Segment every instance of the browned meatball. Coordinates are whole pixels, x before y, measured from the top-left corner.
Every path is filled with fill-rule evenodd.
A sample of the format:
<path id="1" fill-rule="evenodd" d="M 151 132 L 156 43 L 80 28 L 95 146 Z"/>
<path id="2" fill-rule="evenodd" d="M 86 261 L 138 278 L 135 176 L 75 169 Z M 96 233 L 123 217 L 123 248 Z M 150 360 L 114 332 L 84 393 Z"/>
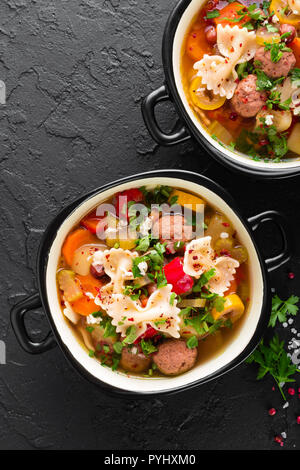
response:
<path id="1" fill-rule="evenodd" d="M 126 371 L 135 372 L 142 372 L 149 368 L 151 363 L 151 358 L 146 356 L 141 352 L 137 346 L 133 346 L 132 348 L 126 347 L 122 349 L 122 353 L 120 362 L 120 366 Z"/>
<path id="2" fill-rule="evenodd" d="M 284 42 L 287 44 L 291 43 L 294 39 L 296 35 L 296 30 L 294 26 L 287 24 L 281 24 L 280 29 L 280 34 L 282 35 L 288 33 L 290 33 L 289 36 L 284 39 Z"/>
<path id="3" fill-rule="evenodd" d="M 158 236 L 162 242 L 169 241 L 181 241 L 185 242 L 191 239 L 193 235 L 193 230 L 191 225 L 187 225 L 185 220 L 183 216 L 179 214 L 175 215 L 166 215 L 162 217 L 153 224 L 153 228 L 152 232 L 153 236 Z"/>
<path id="4" fill-rule="evenodd" d="M 271 60 L 271 55 L 270 51 L 266 51 L 264 47 L 260 47 L 256 52 L 255 57 L 255 61 L 258 61 L 260 64 L 260 68 L 271 78 L 278 78 L 283 76 L 287 76 L 289 72 L 294 66 L 296 62 L 295 56 L 294 56 L 293 52 L 283 52 L 280 60 L 276 63 Z"/>
<path id="5" fill-rule="evenodd" d="M 197 348 L 189 349 L 186 345 L 186 341 L 179 339 L 170 339 L 166 340 L 158 346 L 158 351 L 154 353 L 152 357 L 154 362 L 162 373 L 166 375 L 177 375 L 185 372 L 191 369 L 194 365 L 196 361 L 198 352 Z"/>
<path id="6" fill-rule="evenodd" d="M 261 109 L 265 102 L 267 98 L 265 92 L 260 92 L 256 90 L 257 84 L 257 77 L 251 74 L 239 82 L 233 97 L 231 101 L 232 106 L 236 113 L 243 117 L 247 118 L 254 117 Z"/>

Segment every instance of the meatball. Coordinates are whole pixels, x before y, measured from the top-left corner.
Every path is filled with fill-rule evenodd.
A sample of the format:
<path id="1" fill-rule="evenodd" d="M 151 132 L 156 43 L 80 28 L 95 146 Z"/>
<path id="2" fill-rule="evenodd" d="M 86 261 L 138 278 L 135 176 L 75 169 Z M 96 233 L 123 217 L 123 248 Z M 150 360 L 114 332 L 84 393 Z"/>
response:
<path id="1" fill-rule="evenodd" d="M 265 102 L 267 98 L 265 92 L 260 92 L 256 90 L 257 85 L 256 83 L 258 78 L 254 75 L 248 75 L 247 77 L 240 81 L 236 89 L 233 97 L 231 101 L 232 106 L 235 112 L 241 116 L 247 118 L 254 117 L 261 109 Z"/>
<path id="2" fill-rule="evenodd" d="M 153 226 L 153 236 L 158 236 L 162 242 L 177 241 L 182 241 L 184 242 L 192 239 L 193 235 L 193 229 L 191 225 L 187 225 L 185 220 L 183 216 L 179 214 L 175 215 L 165 215 L 155 222 Z"/>
<path id="3" fill-rule="evenodd" d="M 281 24 L 280 29 L 280 34 L 282 35 L 288 33 L 290 33 L 289 36 L 284 39 L 285 43 L 287 44 L 291 43 L 294 39 L 296 35 L 296 30 L 294 26 L 287 24 Z"/>
<path id="4" fill-rule="evenodd" d="M 177 375 L 185 372 L 191 369 L 194 365 L 196 361 L 198 352 L 197 348 L 189 349 L 186 344 L 184 340 L 169 339 L 166 340 L 158 346 L 158 351 L 154 353 L 152 357 L 154 362 L 158 368 L 163 374 L 168 375 Z"/>
<path id="5" fill-rule="evenodd" d="M 264 47 L 260 47 L 256 52 L 255 57 L 255 61 L 259 61 L 261 70 L 265 72 L 270 78 L 278 78 L 283 76 L 287 76 L 289 72 L 294 66 L 296 62 L 296 59 L 293 52 L 283 52 L 280 60 L 276 63 L 271 60 L 271 55 L 270 51 L 266 51 Z"/>
<path id="6" fill-rule="evenodd" d="M 122 353 L 120 362 L 120 366 L 126 371 L 135 372 L 142 372 L 149 368 L 151 363 L 151 358 L 146 356 L 139 350 L 138 346 L 133 346 L 132 348 L 126 347 L 122 349 Z"/>

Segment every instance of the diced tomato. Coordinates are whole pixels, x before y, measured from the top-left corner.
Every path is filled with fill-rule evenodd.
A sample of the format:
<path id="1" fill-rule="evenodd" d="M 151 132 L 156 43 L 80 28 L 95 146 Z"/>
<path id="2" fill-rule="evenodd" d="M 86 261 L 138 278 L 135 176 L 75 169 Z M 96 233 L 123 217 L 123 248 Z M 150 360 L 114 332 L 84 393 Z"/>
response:
<path id="1" fill-rule="evenodd" d="M 133 188 L 116 194 L 116 215 L 119 217 L 128 218 L 128 211 L 127 207 L 128 203 L 129 202 L 133 201 L 138 203 L 139 202 L 143 201 L 144 196 L 142 192 L 137 188 Z"/>
<path id="2" fill-rule="evenodd" d="M 183 263 L 181 257 L 176 257 L 171 262 L 164 266 L 164 272 L 168 283 L 173 285 L 173 292 L 179 295 L 188 291 L 193 287 L 193 281 L 192 277 L 187 274 L 183 271 Z"/>
<path id="3" fill-rule="evenodd" d="M 156 335 L 158 334 L 157 330 L 152 327 L 149 325 L 147 325 L 147 328 L 145 332 L 137 338 L 134 342 L 134 344 L 138 344 L 142 339 L 148 339 L 152 338 Z"/>
<path id="4" fill-rule="evenodd" d="M 80 224 L 92 233 L 94 234 L 98 234 L 98 235 L 104 232 L 104 231 L 107 227 L 107 221 L 106 217 L 102 217 L 92 216 L 93 217 L 88 217 L 83 219 Z"/>

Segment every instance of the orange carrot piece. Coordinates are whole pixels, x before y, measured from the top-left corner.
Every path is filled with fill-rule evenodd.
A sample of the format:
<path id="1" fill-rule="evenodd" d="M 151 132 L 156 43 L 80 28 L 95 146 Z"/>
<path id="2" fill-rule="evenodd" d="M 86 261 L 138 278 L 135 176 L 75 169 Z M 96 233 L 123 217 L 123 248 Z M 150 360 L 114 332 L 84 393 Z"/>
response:
<path id="1" fill-rule="evenodd" d="M 296 67 L 300 67 L 300 38 L 296 37 L 289 45 L 289 46 L 292 50 L 296 59 Z"/>
<path id="2" fill-rule="evenodd" d="M 204 54 L 208 54 L 212 52 L 211 46 L 207 43 L 205 34 L 203 29 L 198 29 L 190 32 L 187 38 L 186 45 L 186 51 L 188 55 L 193 61 L 197 61 L 201 59 Z"/>
<path id="3" fill-rule="evenodd" d="M 240 17 L 242 16 L 237 13 L 244 8 L 244 7 L 245 6 L 238 2 L 234 2 L 229 4 L 222 9 L 220 11 L 220 16 L 214 19 L 216 25 L 220 24 L 223 26 L 230 25 L 228 26 L 233 26 L 237 25 L 241 27 L 247 22 L 250 20 L 249 16 L 246 16 L 242 18 Z M 231 21 L 229 20 L 234 20 L 240 18 L 241 18 L 240 21 Z"/>
<path id="4" fill-rule="evenodd" d="M 85 244 L 91 243 L 95 240 L 91 233 L 87 229 L 79 228 L 68 235 L 65 241 L 62 249 L 62 253 L 68 265 L 71 266 L 72 264 L 74 253 L 76 249 Z"/>
<path id="5" fill-rule="evenodd" d="M 72 303 L 71 305 L 75 312 L 83 316 L 87 316 L 99 310 L 99 306 L 95 304 L 94 299 L 85 294 L 91 294 L 95 297 L 98 295 L 99 291 L 103 284 L 104 283 L 99 280 L 90 275 L 84 276 L 77 275 L 76 278 L 79 280 L 84 296 Z"/>

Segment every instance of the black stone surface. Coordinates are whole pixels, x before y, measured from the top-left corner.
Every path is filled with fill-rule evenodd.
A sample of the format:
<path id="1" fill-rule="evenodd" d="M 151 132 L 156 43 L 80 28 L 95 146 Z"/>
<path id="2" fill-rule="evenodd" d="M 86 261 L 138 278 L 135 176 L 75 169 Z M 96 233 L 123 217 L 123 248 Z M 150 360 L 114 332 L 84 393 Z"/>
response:
<path id="1" fill-rule="evenodd" d="M 272 276 L 272 284 L 285 299 L 291 293 L 300 293 L 299 243 L 300 231 L 299 208 L 299 178 L 280 181 L 258 181 L 227 171 L 191 143 L 172 148 L 159 148 L 150 138 L 143 124 L 140 107 L 142 97 L 163 82 L 160 48 L 164 25 L 175 0 L 1 0 L 0 8 L 0 77 L 7 85 L 7 106 L 0 106 L 0 152 L 1 244 L 0 285 L 1 299 L 0 338 L 6 342 L 8 364 L 0 366 L 0 448 L 27 449 L 245 449 L 275 449 L 280 447 L 273 442 L 274 435 L 284 431 L 287 435 L 284 448 L 299 448 L 300 426 L 296 424 L 296 416 L 300 414 L 300 400 L 297 395 L 289 400 L 290 406 L 284 410 L 279 392 L 273 391 L 271 378 L 256 383 L 256 368 L 244 364 L 224 377 L 192 391 L 161 399 L 129 400 L 109 396 L 83 379 L 71 368 L 58 348 L 40 356 L 32 357 L 23 352 L 17 343 L 9 323 L 9 310 L 16 302 L 35 291 L 35 259 L 39 241 L 45 227 L 62 207 L 83 193 L 97 186 L 123 176 L 146 170 L 162 168 L 183 168 L 203 173 L 220 183 L 236 197 L 246 217 L 267 209 L 281 210 L 287 215 L 294 229 L 296 244 L 292 261 Z M 271 254 L 280 248 L 280 242 L 270 227 L 261 234 L 261 247 L 266 254 Z M 49 329 L 42 312 L 32 313 L 28 323 L 35 338 L 40 337 Z M 171 107 L 161 107 L 160 117 L 165 129 L 171 129 L 176 117 Z M 267 411 L 273 405 L 279 410 L 275 417 L 269 417 Z M 295 280 L 288 280 L 288 271 L 295 271 Z M 289 337 L 289 333 L 280 326 L 280 335 Z"/>

